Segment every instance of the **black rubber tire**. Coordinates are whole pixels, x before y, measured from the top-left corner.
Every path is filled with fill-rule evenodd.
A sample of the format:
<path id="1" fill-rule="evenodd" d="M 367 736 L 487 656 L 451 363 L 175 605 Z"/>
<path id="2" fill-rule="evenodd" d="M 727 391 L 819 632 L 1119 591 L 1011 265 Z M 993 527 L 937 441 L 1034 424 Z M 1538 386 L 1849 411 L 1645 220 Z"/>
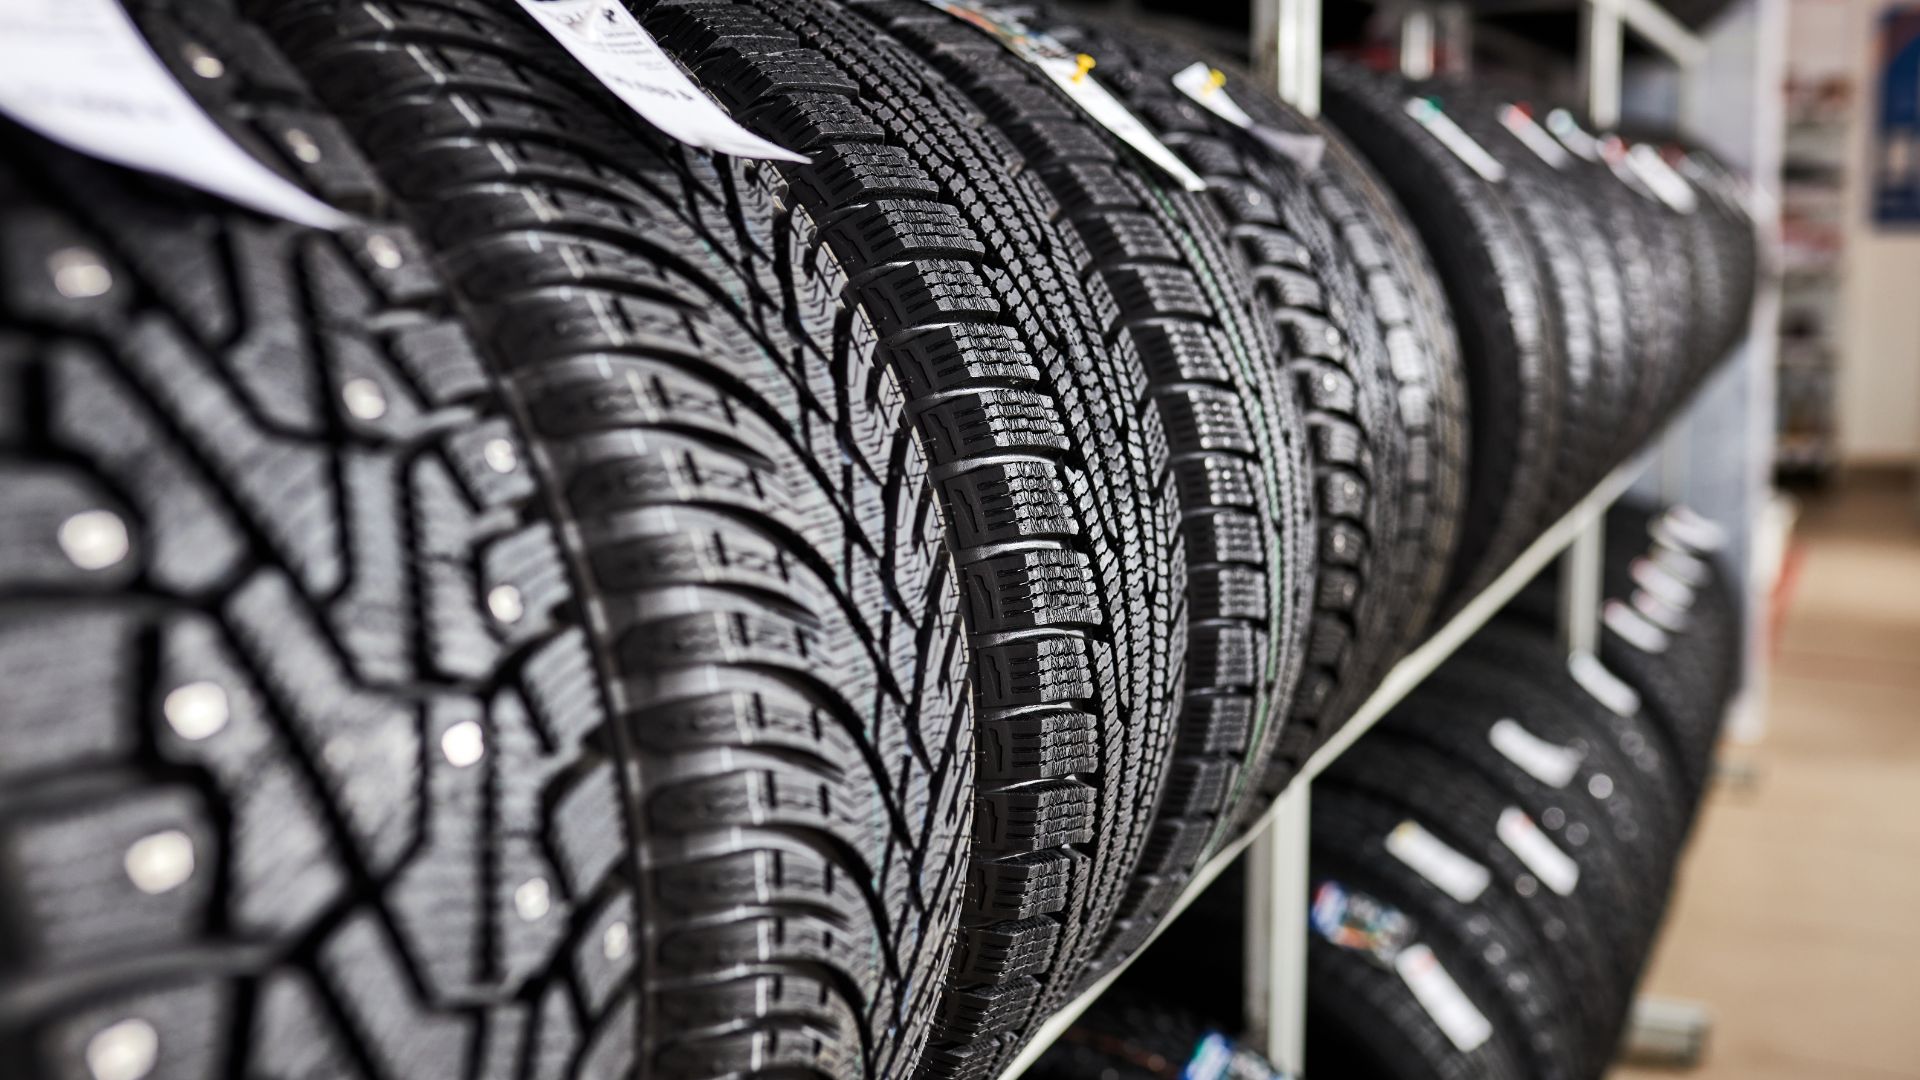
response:
<path id="1" fill-rule="evenodd" d="M 654 37 L 733 112 L 773 139 L 812 156 L 812 166 L 781 169 L 788 202 L 822 224 L 822 238 L 844 265 L 905 383 L 942 481 L 953 520 L 961 522 L 982 763 L 963 929 L 937 1012 L 937 1067 L 984 1070 L 1059 997 L 1100 949 L 1148 837 L 1146 812 L 1161 795 L 1181 694 L 1187 612 L 1175 477 L 1144 358 L 1105 336 L 1117 302 L 1034 171 L 959 92 L 892 38 L 838 5 L 810 0 L 760 0 L 750 3 L 641 3 L 634 8 Z"/>
<path id="2" fill-rule="evenodd" d="M 1630 639 L 1609 623 L 1602 628 L 1601 662 L 1640 693 L 1650 719 L 1663 732 L 1684 777 L 1682 788 L 1689 818 L 1710 778 L 1715 748 L 1730 700 L 1740 686 L 1742 648 L 1738 597 L 1712 552 L 1689 550 L 1678 553 L 1688 569 L 1705 577 L 1690 588 L 1691 601 L 1684 609 L 1673 606 L 1647 590 L 1637 579 L 1647 572 L 1678 582 L 1663 566 L 1675 559 L 1670 548 L 1654 540 L 1649 530 L 1658 515 L 1645 506 L 1623 501 L 1608 511 L 1605 550 L 1605 602 L 1626 607 L 1625 618 L 1640 620 L 1658 632 L 1653 649 Z M 1525 619 L 1544 632 L 1553 625 L 1557 604 L 1557 574 L 1549 572 L 1521 593 L 1510 607 L 1510 617 Z"/>
<path id="3" fill-rule="evenodd" d="M 643 905 L 630 872 L 623 778 L 633 763 L 596 672 L 598 630 L 574 580 L 550 443 L 531 433 L 520 391 L 488 366 L 454 312 L 457 299 L 340 125 L 315 107 L 285 59 L 227 4 L 138 2 L 128 6 L 159 54 L 216 119 L 272 166 L 363 219 L 336 236 L 265 220 L 167 183 L 84 160 L 9 127 L 0 134 L 0 417 L 0 670 L 15 698 L 0 716 L 0 1054 L 20 1076 L 158 1076 L 492 1077 L 626 1073 L 637 1033 L 633 974 Z M 785 601 L 765 616 L 793 626 L 822 591 L 794 564 Z M 861 768 L 853 740 L 834 732 L 809 749 Z M 823 644 L 845 628 L 829 607 L 810 630 Z M 946 944 L 952 914 L 925 927 L 928 950 Z M 951 836 L 942 871 L 956 882 L 963 836 Z M 815 774 L 809 795 L 837 799 L 842 782 Z M 718 366 L 732 353 L 716 335 L 701 354 Z M 799 543 L 777 542 L 782 560 L 804 554 Z M 661 723 L 658 738 L 700 737 Z M 685 309 L 689 341 L 704 318 Z"/>
<path id="4" fill-rule="evenodd" d="M 1362 152 L 1404 206 L 1434 262 L 1447 293 L 1465 361 L 1470 420 L 1469 469 L 1464 516 L 1442 610 L 1450 610 L 1501 571 L 1535 535 L 1547 511 L 1561 436 L 1563 361 L 1546 295 L 1546 276 L 1525 239 L 1526 227 L 1485 180 L 1410 117 L 1404 106 L 1415 94 L 1413 85 L 1397 76 L 1369 72 L 1342 61 L 1329 61 L 1324 72 L 1325 114 Z"/>
<path id="5" fill-rule="evenodd" d="M 1480 664 L 1482 680 L 1522 679 L 1573 710 L 1597 735 L 1611 738 L 1630 770 L 1624 777 L 1615 777 L 1616 786 L 1627 785 L 1636 793 L 1641 825 L 1663 852 L 1678 852 L 1688 816 L 1686 786 L 1678 749 L 1671 736 L 1645 709 L 1631 716 L 1621 716 L 1599 702 L 1572 677 L 1565 653 L 1547 627 L 1503 615 L 1481 630 L 1457 655 L 1463 663 Z"/>
<path id="6" fill-rule="evenodd" d="M 1611 817 L 1597 793 L 1611 794 L 1611 774 L 1588 744 L 1565 739 L 1563 726 L 1531 719 L 1559 704 L 1546 695 L 1513 690 L 1524 683 L 1492 684 L 1483 679 L 1469 688 L 1440 684 L 1410 696 L 1378 729 L 1406 742 L 1424 744 L 1479 778 L 1529 817 L 1552 842 L 1579 866 L 1579 880 L 1567 907 L 1595 933 L 1596 963 L 1588 983 L 1577 990 L 1581 1002 L 1574 1019 L 1584 1030 L 1585 1059 L 1590 1076 L 1604 1068 L 1622 1031 L 1628 1003 L 1648 945 L 1647 928 L 1659 909 L 1651 900 L 1665 895 L 1673 852 L 1660 852 L 1636 833 L 1633 847 L 1619 841 L 1632 822 Z M 1491 739 L 1496 721 L 1519 723 L 1532 735 L 1581 754 L 1582 765 L 1564 787 L 1551 788 L 1503 754 Z"/>
<path id="7" fill-rule="evenodd" d="M 1524 910 L 1524 902 L 1502 890 L 1495 867 L 1496 882 L 1471 903 L 1462 903 L 1430 883 L 1384 848 L 1387 834 L 1410 817 L 1437 834 L 1444 831 L 1426 814 L 1341 784 L 1322 788 L 1316 784 L 1310 876 L 1317 882 L 1330 878 L 1395 907 L 1414 921 L 1414 939 L 1431 948 L 1459 987 L 1489 1021 L 1494 1033 L 1482 1047 L 1464 1055 L 1442 1034 L 1396 973 L 1385 972 L 1401 989 L 1391 996 L 1400 1002 L 1384 1023 L 1418 1048 L 1423 1065 L 1412 1059 L 1394 1064 L 1389 1076 L 1478 1075 L 1458 1072 L 1464 1062 L 1490 1067 L 1510 1061 L 1518 1064 L 1512 1075 L 1539 1080 L 1574 1076 L 1577 1034 L 1568 1030 L 1569 990 L 1544 963 L 1551 954 Z M 1321 988 L 1312 953 L 1337 951 L 1319 933 L 1310 934 L 1308 1004 L 1310 1032 L 1362 1029 L 1382 1021 L 1379 1016 L 1330 1016 L 1328 1010 L 1341 1008 L 1340 993 L 1316 1005 L 1315 995 Z M 1321 1076 L 1383 1075 L 1337 1069 L 1326 1071 L 1308 1038 L 1309 1068 L 1322 1064 Z M 1450 776 L 1428 776 L 1422 786 L 1439 793 L 1451 789 Z M 1377 964 L 1371 957 L 1355 957 L 1365 964 Z"/>
<path id="8" fill-rule="evenodd" d="M 915 0 L 847 4 L 875 32 L 897 39 L 960 87 L 1019 151 L 1030 175 L 1043 184 L 1087 254 L 1081 276 L 1104 283 L 1115 302 L 1101 312 L 1105 339 L 1117 354 L 1139 356 L 1167 438 L 1189 568 L 1186 696 L 1164 793 L 1153 815 L 1148 843 L 1096 955 L 1056 965 L 1027 1015 L 1009 1013 L 1004 1024 L 983 1024 L 972 1007 L 952 1014 L 924 1070 L 932 1075 L 971 1075 L 1024 1040 L 1025 1025 L 1043 1019 L 1080 985 L 1137 947 L 1242 809 L 1248 784 L 1269 756 L 1300 669 L 1313 540 L 1304 452 L 1308 436 L 1291 388 L 1282 379 L 1276 328 L 1254 312 L 1254 284 L 1212 204 L 1140 164 L 1041 75 L 979 30 Z M 972 955 L 962 953 L 954 976 L 970 987 L 954 999 L 999 997 L 1005 979 L 971 966 Z"/>
<path id="9" fill-rule="evenodd" d="M 1464 492 L 1466 417 L 1458 342 L 1435 272 L 1401 211 L 1342 137 L 1259 89 L 1258 81 L 1220 57 L 1149 31 L 1084 20 L 1059 30 L 1063 41 L 1096 57 L 1103 80 L 1205 177 L 1237 243 L 1262 281 L 1262 298 L 1296 351 L 1291 366 L 1309 408 L 1319 519 L 1318 610 L 1309 640 L 1309 660 L 1267 789 L 1270 793 L 1348 717 L 1433 614 L 1444 586 Z M 1236 103 L 1271 129 L 1323 140 L 1322 162 L 1311 170 L 1200 108 L 1171 86 L 1172 75 L 1197 60 L 1227 72 Z M 1369 505 L 1356 509 L 1340 492 L 1349 478 L 1362 487 Z M 1369 451 L 1355 462 L 1356 445 Z"/>
<path id="10" fill-rule="evenodd" d="M 1546 271 L 1553 322 L 1560 337 L 1564 376 L 1560 448 L 1548 518 L 1555 518 L 1596 484 L 1629 449 L 1620 435 L 1631 403 L 1628 377 L 1626 312 L 1621 274 L 1595 209 L 1582 189 L 1533 151 L 1502 121 L 1501 112 L 1513 98 L 1480 81 L 1445 79 L 1427 83 L 1459 125 L 1507 169 L 1507 180 L 1499 187 L 1525 223 L 1539 263 Z"/>
<path id="11" fill-rule="evenodd" d="M 1551 891 L 1497 838 L 1496 825 L 1506 804 L 1492 784 L 1428 747 L 1377 730 L 1347 753 L 1316 781 L 1315 794 L 1344 792 L 1379 805 L 1385 821 L 1366 831 L 1364 856 L 1375 873 L 1401 876 L 1427 890 L 1421 908 L 1439 912 L 1425 921 L 1451 930 L 1469 924 L 1475 915 L 1489 916 L 1508 928 L 1515 939 L 1505 943 L 1505 964 L 1529 974 L 1542 1001 L 1526 1018 L 1515 1018 L 1532 1043 L 1530 1077 L 1589 1077 L 1593 1050 L 1581 1001 L 1611 1001 L 1621 990 L 1613 981 L 1601 934 L 1586 918 L 1580 902 Z M 1491 885 L 1474 902 L 1464 905 L 1432 886 L 1382 847 L 1386 835 L 1400 819 L 1410 819 L 1492 873 Z M 1487 974 L 1489 986 L 1503 986 L 1506 972 L 1497 969 Z M 1356 816 L 1351 808 L 1341 813 L 1343 821 Z"/>

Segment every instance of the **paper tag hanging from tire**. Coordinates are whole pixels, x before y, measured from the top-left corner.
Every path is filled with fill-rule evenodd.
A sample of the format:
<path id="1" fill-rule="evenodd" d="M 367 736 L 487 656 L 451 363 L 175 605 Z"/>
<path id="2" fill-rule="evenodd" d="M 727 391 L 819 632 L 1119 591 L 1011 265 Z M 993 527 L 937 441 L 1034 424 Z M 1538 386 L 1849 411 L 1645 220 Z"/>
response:
<path id="1" fill-rule="evenodd" d="M 928 4 L 980 29 L 1047 76 L 1088 117 L 1164 171 L 1189 192 L 1206 191 L 1206 183 L 1090 74 L 1097 66 L 1096 58 L 1069 49 L 1047 33 L 1029 28 L 1017 16 L 988 7 L 977 7 L 949 0 L 925 0 Z"/>
<path id="2" fill-rule="evenodd" d="M 216 124 L 178 82 L 116 0 L 8 0 L 0 5 L 0 112 L 52 140 L 98 159 L 168 177 L 259 212 L 317 228 L 337 229 L 353 224 L 354 218 L 321 201 L 258 160 Z M 206 78 L 219 77 L 218 58 L 210 58 Z"/>
<path id="3" fill-rule="evenodd" d="M 518 0 L 519 5 L 566 49 L 594 78 L 660 131 L 684 144 L 737 157 L 808 163 L 808 158 L 747 131 L 695 85 L 619 0 Z"/>
<path id="4" fill-rule="evenodd" d="M 1172 76 L 1171 83 L 1189 98 L 1216 116 L 1245 131 L 1274 151 L 1309 172 L 1318 169 L 1325 155 L 1326 141 L 1322 136 L 1285 132 L 1256 121 L 1226 91 L 1224 73 L 1201 62 L 1195 62 Z"/>

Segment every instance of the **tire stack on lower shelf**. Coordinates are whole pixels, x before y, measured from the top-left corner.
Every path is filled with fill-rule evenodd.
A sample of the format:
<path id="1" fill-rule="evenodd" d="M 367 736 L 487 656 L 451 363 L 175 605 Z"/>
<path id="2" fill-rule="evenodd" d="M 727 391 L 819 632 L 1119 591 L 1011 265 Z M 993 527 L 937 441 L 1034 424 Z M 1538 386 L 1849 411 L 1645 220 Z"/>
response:
<path id="1" fill-rule="evenodd" d="M 1598 1078 L 1609 1068 L 1643 963 L 1655 939 L 1675 865 L 1700 796 L 1699 783 L 1728 701 L 1738 649 L 1730 592 L 1710 549 L 1715 538 L 1682 509 L 1654 513 L 1624 505 L 1610 515 L 1609 610 L 1630 610 L 1646 625 L 1610 616 L 1601 657 L 1568 661 L 1529 593 L 1481 632 L 1314 784 L 1307 1040 L 1309 1076 L 1380 1078 Z M 1131 1005 L 1130 1030 L 1155 1031 L 1154 1005 L 1174 1018 L 1160 1026 L 1197 1033 L 1237 1024 L 1239 880 L 1225 880 L 1171 929 L 1115 992 Z M 1101 1040 L 1069 1035 L 1036 1074 L 1049 1077 L 1097 1076 L 1086 1064 Z M 1668 602 L 1655 601 L 1632 580 L 1647 564 L 1688 567 L 1695 580 L 1667 577 Z M 1113 1025 L 1112 1013 L 1084 1021 L 1083 1032 Z M 1194 986 L 1168 1001 L 1154 988 Z"/>
<path id="2" fill-rule="evenodd" d="M 806 1071 L 835 1078 L 994 1077 L 1062 1004 L 1139 951 L 1207 859 L 1239 835 L 1429 629 L 1672 412 L 1737 335 L 1754 268 L 1731 178 L 1698 154 L 1670 152 L 1697 217 L 1659 203 L 1609 157 L 1550 168 L 1501 145 L 1513 185 L 1478 178 L 1401 109 L 1409 87 L 1349 68 L 1333 75 L 1333 124 L 1288 109 L 1237 68 L 1173 38 L 1045 6 L 1000 9 L 1060 39 L 1202 184 L 1153 162 L 995 36 L 922 0 L 622 0 L 594 18 L 636 20 L 704 96 L 804 162 L 733 158 L 676 141 L 636 113 L 516 0 L 126 0 L 137 35 L 222 133 L 281 180 L 351 217 L 335 232 L 265 218 L 179 183 L 91 159 L 0 117 L 0 684 L 0 1057 L 33 1077 L 698 1078 Z M 1648 315 L 1643 299 L 1714 247 L 1712 324 Z M 1647 698 L 1699 728 L 1711 707 L 1653 665 Z M 1573 213 L 1551 244 L 1527 230 L 1608 183 L 1608 229 Z M 1694 584 L 1702 563 L 1649 556 L 1663 574 Z M 1643 611 L 1683 651 L 1682 612 Z"/>

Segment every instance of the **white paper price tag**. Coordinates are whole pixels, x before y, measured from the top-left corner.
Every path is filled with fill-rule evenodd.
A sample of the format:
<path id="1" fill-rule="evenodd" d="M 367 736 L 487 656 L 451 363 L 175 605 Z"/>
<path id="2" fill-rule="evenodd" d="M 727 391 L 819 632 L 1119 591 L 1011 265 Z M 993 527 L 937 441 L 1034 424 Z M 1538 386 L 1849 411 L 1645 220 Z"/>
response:
<path id="1" fill-rule="evenodd" d="M 1525 109 L 1510 104 L 1502 107 L 1499 113 L 1500 122 L 1521 142 L 1551 167 L 1562 170 L 1568 167 L 1573 163 L 1573 156 L 1540 126 Z"/>
<path id="2" fill-rule="evenodd" d="M 1285 132 L 1257 122 L 1231 97 L 1226 88 L 1224 74 L 1203 63 L 1197 62 L 1176 73 L 1171 80 L 1174 86 L 1208 111 L 1247 132 L 1267 146 L 1309 172 L 1317 169 L 1323 160 L 1326 142 L 1322 136 Z"/>
<path id="3" fill-rule="evenodd" d="M 1699 552 L 1714 552 L 1727 544 L 1727 533 L 1721 526 L 1686 507 L 1677 505 L 1668 509 L 1655 523 L 1656 527 L 1664 525 L 1682 545 Z"/>
<path id="4" fill-rule="evenodd" d="M 925 0 L 929 4 L 984 31 L 1017 56 L 1036 67 L 1090 118 L 1163 170 L 1190 193 L 1206 190 L 1206 183 L 1089 73 L 1097 66 L 1094 58 L 1070 50 L 1049 34 L 1027 27 L 1018 16 L 986 6 L 974 6 L 950 0 Z"/>
<path id="5" fill-rule="evenodd" d="M 519 5 L 558 41 L 590 74 L 661 132 L 685 144 L 738 157 L 805 163 L 809 159 L 747 131 L 704 94 L 638 23 L 619 0 L 518 0 Z"/>
<path id="6" fill-rule="evenodd" d="M 1401 823 L 1386 837 L 1385 846 L 1388 851 L 1430 883 L 1461 903 L 1470 903 L 1481 895 L 1490 884 L 1491 874 L 1485 867 L 1448 845 L 1415 822 L 1408 820 Z"/>
<path id="7" fill-rule="evenodd" d="M 7 0 L 0 4 L 0 111 L 47 137 L 95 158 L 169 177 L 254 210 L 309 226 L 333 229 L 352 224 L 353 218 L 317 199 L 249 154 L 210 118 L 175 79 L 116 0 Z"/>
<path id="8" fill-rule="evenodd" d="M 1573 653 L 1569 660 L 1569 670 L 1576 683 L 1604 706 L 1617 715 L 1630 718 L 1638 714 L 1641 703 L 1637 691 L 1613 674 L 1592 653 Z"/>
<path id="9" fill-rule="evenodd" d="M 1419 1003 L 1440 1030 L 1461 1053 L 1470 1053 L 1486 1042 L 1492 1035 L 1492 1025 L 1458 986 L 1429 947 L 1422 944 L 1409 947 L 1395 956 L 1394 968 Z"/>
<path id="10" fill-rule="evenodd" d="M 1589 162 L 1598 163 L 1602 160 L 1598 142 L 1592 135 L 1584 130 L 1570 112 L 1564 109 L 1557 109 L 1550 112 L 1547 117 L 1546 127 L 1568 151 Z"/>
<path id="11" fill-rule="evenodd" d="M 1643 652 L 1654 654 L 1665 653 L 1670 646 L 1669 633 L 1649 620 L 1632 606 L 1616 599 L 1610 599 L 1604 604 L 1603 615 L 1604 625 L 1623 640 Z"/>
<path id="12" fill-rule="evenodd" d="M 1561 851 L 1525 812 L 1515 807 L 1508 807 L 1502 811 L 1495 830 L 1502 841 L 1542 883 L 1561 896 L 1571 895 L 1577 886 L 1579 878 L 1579 867 L 1575 860 Z"/>
<path id="13" fill-rule="evenodd" d="M 1407 100 L 1405 111 L 1481 177 L 1490 182 L 1499 182 L 1505 179 L 1506 169 L 1436 104 L 1430 98 L 1416 97 Z"/>
<path id="14" fill-rule="evenodd" d="M 1554 788 L 1564 788 L 1576 775 L 1584 756 L 1578 750 L 1552 743 L 1539 737 L 1514 720 L 1503 717 L 1489 729 L 1489 740 L 1493 747 L 1517 766 L 1542 783 Z"/>
<path id="15" fill-rule="evenodd" d="M 1667 603 L 1644 589 L 1636 588 L 1631 596 L 1631 607 L 1652 623 L 1670 634 L 1680 633 L 1686 630 L 1690 619 L 1686 612 Z"/>
<path id="16" fill-rule="evenodd" d="M 1667 604 L 1685 611 L 1691 608 L 1695 599 L 1694 591 L 1651 559 L 1643 556 L 1632 560 L 1629 566 L 1629 575 L 1635 583 Z"/>
<path id="17" fill-rule="evenodd" d="M 1680 548 L 1656 540 L 1649 554 L 1654 562 L 1669 574 L 1695 590 L 1706 584 L 1712 575 L 1706 563 Z"/>
<path id="18" fill-rule="evenodd" d="M 1693 214 L 1698 208 L 1698 197 L 1690 184 L 1669 166 L 1656 149 L 1646 144 L 1636 144 L 1627 153 L 1627 164 L 1659 198 L 1678 213 Z"/>

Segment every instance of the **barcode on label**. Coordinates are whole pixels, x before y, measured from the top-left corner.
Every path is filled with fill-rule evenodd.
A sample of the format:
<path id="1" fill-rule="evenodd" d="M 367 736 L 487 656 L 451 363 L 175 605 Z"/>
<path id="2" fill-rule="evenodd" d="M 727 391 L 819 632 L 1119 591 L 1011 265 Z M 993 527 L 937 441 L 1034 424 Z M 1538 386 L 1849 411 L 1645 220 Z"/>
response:
<path id="1" fill-rule="evenodd" d="M 1483 1045 L 1492 1035 L 1492 1026 L 1485 1016 L 1464 993 L 1429 947 L 1422 944 L 1409 947 L 1395 956 L 1395 969 L 1423 1009 L 1452 1044 L 1462 1053 L 1469 1053 Z"/>
<path id="2" fill-rule="evenodd" d="M 1496 750 L 1538 781 L 1554 788 L 1564 788 L 1578 772 L 1583 756 L 1578 750 L 1552 743 L 1539 737 L 1515 720 L 1503 717 L 1489 729 L 1489 740 Z"/>
<path id="3" fill-rule="evenodd" d="M 1566 896 L 1574 892 L 1580 876 L 1578 864 L 1569 856 L 1562 852 L 1525 812 L 1515 807 L 1509 807 L 1501 812 L 1495 830 L 1502 841 L 1542 883 L 1559 895 Z"/>
<path id="4" fill-rule="evenodd" d="M 1430 883 L 1460 903 L 1470 903 L 1479 897 L 1490 884 L 1491 874 L 1485 867 L 1448 845 L 1414 821 L 1401 822 L 1387 837 L 1384 845 L 1388 851 Z"/>

